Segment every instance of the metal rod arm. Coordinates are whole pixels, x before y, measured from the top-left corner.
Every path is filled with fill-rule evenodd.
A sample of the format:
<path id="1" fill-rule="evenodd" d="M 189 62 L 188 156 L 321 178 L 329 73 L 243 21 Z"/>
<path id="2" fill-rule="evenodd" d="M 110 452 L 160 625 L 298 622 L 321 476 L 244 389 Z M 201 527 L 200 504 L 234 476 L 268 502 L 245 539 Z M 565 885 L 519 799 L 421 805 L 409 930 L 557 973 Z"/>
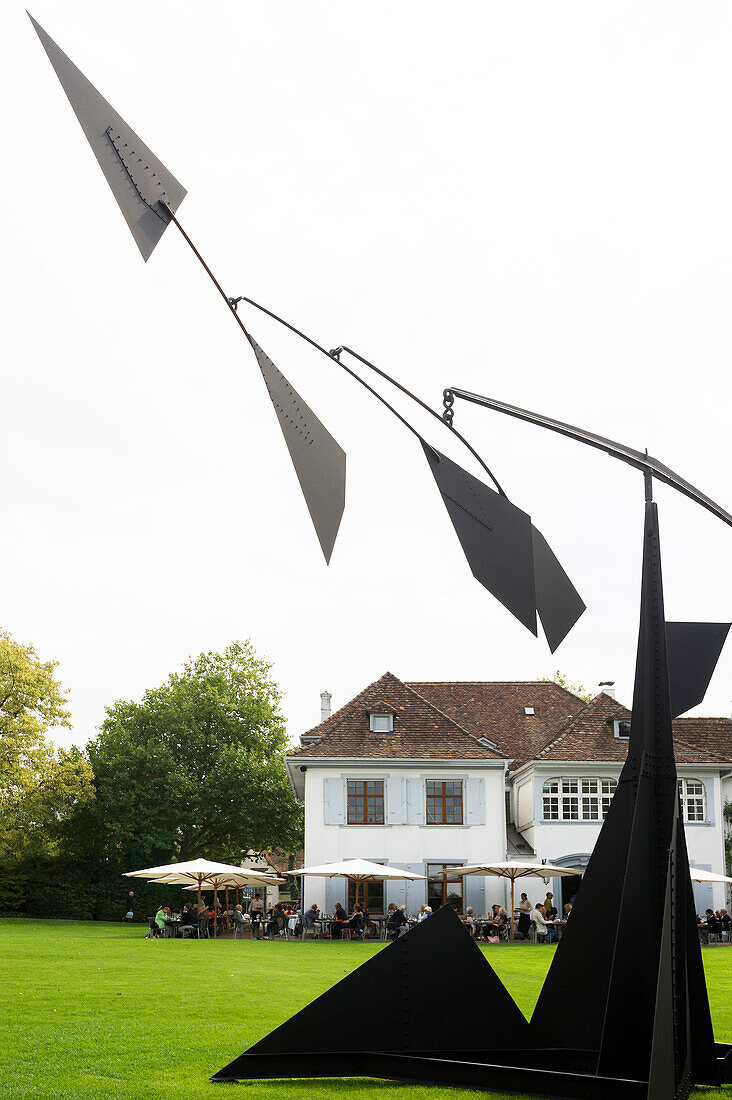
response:
<path id="1" fill-rule="evenodd" d="M 591 432 L 503 402 L 450 386 L 451 392 L 457 397 L 547 429 L 602 451 L 661 481 L 685 495 L 732 527 L 732 516 L 703 493 L 652 456 Z"/>
<path id="2" fill-rule="evenodd" d="M 390 383 L 418 404 L 427 412 L 438 420 L 441 424 L 449 429 L 463 444 L 473 456 L 491 479 L 500 495 L 507 496 L 493 473 L 478 453 L 461 433 L 450 424 L 438 413 L 415 394 L 387 373 L 363 357 L 348 346 L 343 345 L 343 351 L 349 354 Z"/>
<path id="3" fill-rule="evenodd" d="M 337 364 L 379 400 L 414 434 L 423 442 L 421 434 L 376 391 L 357 374 L 315 341 L 289 322 L 251 298 L 241 295 L 236 299 L 250 305 L 279 323 L 324 354 L 333 362 Z M 373 364 L 345 345 L 340 349 L 346 352 L 400 390 L 433 416 L 465 445 L 494 483 L 499 494 L 505 497 L 506 495 L 495 476 L 469 442 L 453 427 L 447 424 L 440 415 L 432 409 L 421 399 L 384 371 Z"/>

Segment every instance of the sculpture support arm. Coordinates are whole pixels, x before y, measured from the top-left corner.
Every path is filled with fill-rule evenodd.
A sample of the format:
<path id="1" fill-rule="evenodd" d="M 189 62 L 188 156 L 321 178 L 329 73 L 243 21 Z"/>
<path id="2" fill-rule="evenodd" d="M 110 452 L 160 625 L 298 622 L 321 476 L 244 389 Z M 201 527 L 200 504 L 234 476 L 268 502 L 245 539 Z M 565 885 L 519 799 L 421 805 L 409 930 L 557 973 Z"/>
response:
<path id="1" fill-rule="evenodd" d="M 594 433 L 506 403 L 451 386 L 449 391 L 456 397 L 550 430 L 602 451 L 665 483 L 690 498 L 727 524 L 732 526 L 732 516 L 707 496 L 654 457 Z"/>

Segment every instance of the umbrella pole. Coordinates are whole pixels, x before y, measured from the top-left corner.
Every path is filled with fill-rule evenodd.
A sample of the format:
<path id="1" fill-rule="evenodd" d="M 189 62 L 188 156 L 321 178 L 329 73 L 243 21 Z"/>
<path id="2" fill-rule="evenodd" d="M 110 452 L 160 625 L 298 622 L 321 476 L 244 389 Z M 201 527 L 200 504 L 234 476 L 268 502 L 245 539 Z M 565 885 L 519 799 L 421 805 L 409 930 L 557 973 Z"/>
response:
<path id="1" fill-rule="evenodd" d="M 201 878 L 199 875 L 197 883 L 197 909 L 199 918 L 200 920 L 201 895 Z"/>
<path id="2" fill-rule="evenodd" d="M 227 934 L 229 930 L 229 903 L 228 886 L 227 884 L 225 889 L 226 907 L 226 912 L 225 916 L 226 920 Z"/>
<path id="3" fill-rule="evenodd" d="M 218 902 L 217 885 L 215 882 L 214 887 L 214 938 L 216 938 L 218 933 L 217 930 L 217 908 Z"/>
<path id="4" fill-rule="evenodd" d="M 514 902 L 515 894 L 515 876 L 511 875 L 511 902 L 510 925 L 510 939 L 512 943 L 514 940 L 514 916 L 515 900 Z"/>

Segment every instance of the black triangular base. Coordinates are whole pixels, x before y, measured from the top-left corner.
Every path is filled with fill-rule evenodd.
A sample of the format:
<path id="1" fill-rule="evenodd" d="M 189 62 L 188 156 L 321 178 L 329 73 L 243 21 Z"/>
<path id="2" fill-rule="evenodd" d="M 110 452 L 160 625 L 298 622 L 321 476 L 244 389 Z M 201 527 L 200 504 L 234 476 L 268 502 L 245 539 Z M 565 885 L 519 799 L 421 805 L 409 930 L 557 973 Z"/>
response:
<path id="1" fill-rule="evenodd" d="M 483 1049 L 488 1038 L 499 1048 L 513 1048 L 523 1043 L 528 1032 L 528 1023 L 452 908 L 447 905 L 357 969 L 212 1077 L 217 1081 L 248 1078 L 254 1055 L 338 1054 L 360 1052 L 461 1051 Z M 490 1005 L 490 1036 L 485 1018 L 478 1008 Z"/>

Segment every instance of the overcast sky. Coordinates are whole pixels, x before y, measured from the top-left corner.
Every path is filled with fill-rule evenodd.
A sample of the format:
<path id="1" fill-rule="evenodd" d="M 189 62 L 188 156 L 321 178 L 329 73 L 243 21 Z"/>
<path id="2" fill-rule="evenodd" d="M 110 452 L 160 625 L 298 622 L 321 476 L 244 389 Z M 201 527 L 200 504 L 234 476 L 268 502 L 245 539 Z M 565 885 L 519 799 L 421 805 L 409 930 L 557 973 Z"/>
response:
<path id="1" fill-rule="evenodd" d="M 344 2 L 128 3 L 121 8 L 77 0 L 37 0 L 33 15 L 189 191 L 178 216 L 230 295 L 254 296 L 327 346 L 350 343 L 439 409 L 445 385 L 464 387 L 579 424 L 653 454 L 732 510 L 730 418 L 732 322 L 732 161 L 730 143 L 732 9 L 729 4 Z M 337 707 L 388 669 L 405 680 L 531 680 L 559 669 L 588 688 L 615 679 L 619 698 L 630 704 L 637 629 L 643 511 L 642 476 L 604 455 L 494 413 L 459 404 L 455 421 L 549 540 L 589 608 L 554 656 L 474 581 L 415 438 L 335 366 L 263 316 L 245 314 L 255 337 L 348 453 L 347 507 L 330 566 L 326 567 L 254 356 L 174 226 L 145 266 L 21 4 L 0 10 L 0 74 L 3 108 L 0 496 L 0 626 L 52 659 L 69 694 L 75 729 L 62 742 L 88 740 L 114 699 L 137 699 L 192 655 L 247 636 L 273 662 L 292 738 L 319 720 L 319 692 L 328 689 Z M 732 618 L 732 530 L 671 489 L 658 488 L 668 618 L 722 620 Z M 732 693 L 732 649 L 728 644 L 700 713 L 728 715 Z M 430 441 L 475 473 L 475 464 L 440 425 L 419 413 L 414 420 Z"/>

